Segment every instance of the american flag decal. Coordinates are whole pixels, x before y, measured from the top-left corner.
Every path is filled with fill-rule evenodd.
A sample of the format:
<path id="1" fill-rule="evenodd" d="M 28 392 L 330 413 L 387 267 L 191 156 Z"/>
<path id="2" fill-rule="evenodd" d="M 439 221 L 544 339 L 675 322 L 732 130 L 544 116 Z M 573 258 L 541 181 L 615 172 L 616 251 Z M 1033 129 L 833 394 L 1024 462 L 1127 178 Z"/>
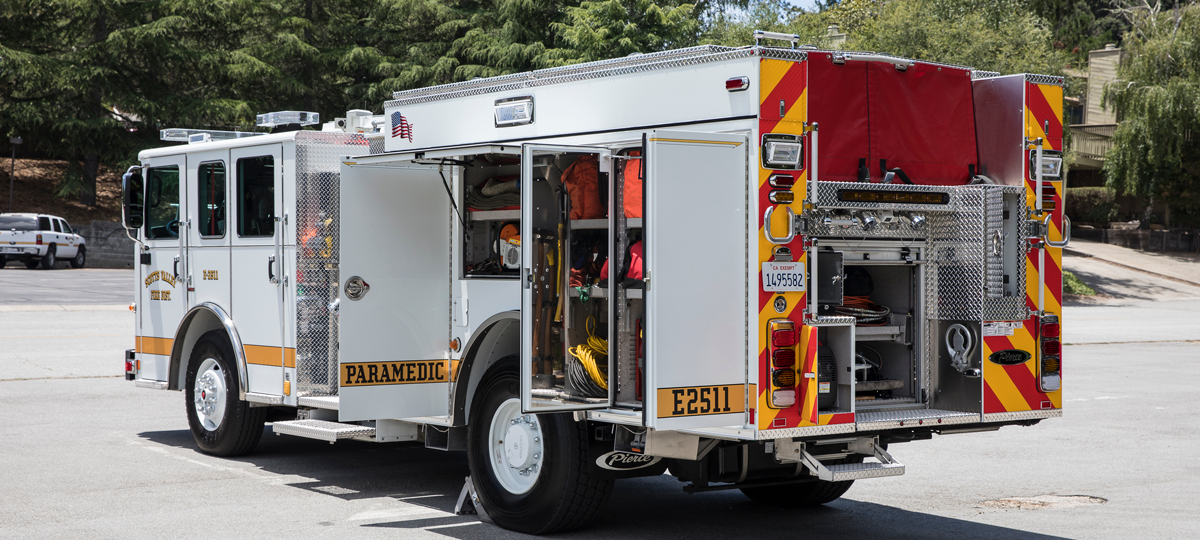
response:
<path id="1" fill-rule="evenodd" d="M 405 117 L 398 112 L 394 112 L 391 116 L 392 130 L 391 136 L 406 139 L 411 143 L 413 139 L 412 136 L 413 126 L 409 123 Z"/>

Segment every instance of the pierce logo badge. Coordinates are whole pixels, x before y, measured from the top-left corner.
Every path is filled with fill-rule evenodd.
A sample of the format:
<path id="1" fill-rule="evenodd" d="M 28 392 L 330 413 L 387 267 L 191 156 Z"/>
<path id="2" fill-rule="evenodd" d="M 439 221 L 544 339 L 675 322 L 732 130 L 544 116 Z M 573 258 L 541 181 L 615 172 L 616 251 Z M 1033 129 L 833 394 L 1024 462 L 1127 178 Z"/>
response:
<path id="1" fill-rule="evenodd" d="M 1010 349 L 993 352 L 989 357 L 989 361 L 996 364 L 1009 366 L 1022 364 L 1030 360 L 1032 356 L 1029 352 L 1015 349 Z"/>
<path id="2" fill-rule="evenodd" d="M 641 469 L 655 464 L 661 460 L 661 457 L 644 455 L 621 451 L 612 451 L 598 457 L 596 461 L 597 466 L 608 470 L 623 471 Z"/>

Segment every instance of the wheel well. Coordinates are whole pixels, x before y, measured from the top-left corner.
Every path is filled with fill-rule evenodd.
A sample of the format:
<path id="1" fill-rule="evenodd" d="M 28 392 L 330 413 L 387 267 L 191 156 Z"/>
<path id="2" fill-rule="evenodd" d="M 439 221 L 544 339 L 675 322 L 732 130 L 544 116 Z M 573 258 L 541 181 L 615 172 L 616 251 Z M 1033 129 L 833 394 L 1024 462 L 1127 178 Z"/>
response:
<path id="1" fill-rule="evenodd" d="M 246 389 L 246 368 L 240 339 L 232 322 L 219 307 L 209 303 L 205 303 L 194 307 L 185 315 L 177 330 L 170 358 L 168 388 L 177 390 L 182 389 L 185 380 L 188 360 L 199 338 L 210 331 L 219 330 L 223 333 L 235 355 L 234 362 L 239 372 L 238 379 L 241 384 L 240 392 L 244 393 Z"/>
<path id="2" fill-rule="evenodd" d="M 452 411 L 452 426 L 463 426 L 467 424 L 475 391 L 488 369 L 502 359 L 520 354 L 520 335 L 521 325 L 520 314 L 517 310 L 497 314 L 485 321 L 472 336 L 464 349 L 465 353 L 455 381 Z"/>

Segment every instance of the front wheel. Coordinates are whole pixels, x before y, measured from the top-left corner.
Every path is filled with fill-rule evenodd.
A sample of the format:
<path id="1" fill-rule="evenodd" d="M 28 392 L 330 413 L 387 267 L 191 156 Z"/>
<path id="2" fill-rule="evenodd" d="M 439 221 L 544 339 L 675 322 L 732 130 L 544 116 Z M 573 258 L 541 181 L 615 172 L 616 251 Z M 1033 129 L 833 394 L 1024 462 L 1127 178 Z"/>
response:
<path id="1" fill-rule="evenodd" d="M 254 449 L 261 437 L 268 407 L 252 408 L 238 397 L 238 377 L 233 363 L 234 355 L 227 339 L 221 331 L 212 331 L 201 336 L 194 347 L 188 365 L 185 393 L 189 426 L 199 449 L 204 453 L 220 456 L 235 456 L 245 454 Z"/>
<path id="2" fill-rule="evenodd" d="M 522 414 L 518 392 L 519 385 L 516 373 L 496 366 L 486 375 L 473 402 L 469 432 L 469 466 L 477 493 L 489 517 L 499 526 L 522 533 L 539 534 L 564 531 L 582 527 L 594 519 L 612 491 L 612 481 L 600 478 L 588 457 L 588 434 L 585 422 L 575 422 L 571 414 Z"/>
<path id="3" fill-rule="evenodd" d="M 84 267 L 86 263 L 86 251 L 83 246 L 79 246 L 76 255 L 71 259 L 70 264 L 72 268 L 79 269 Z"/>

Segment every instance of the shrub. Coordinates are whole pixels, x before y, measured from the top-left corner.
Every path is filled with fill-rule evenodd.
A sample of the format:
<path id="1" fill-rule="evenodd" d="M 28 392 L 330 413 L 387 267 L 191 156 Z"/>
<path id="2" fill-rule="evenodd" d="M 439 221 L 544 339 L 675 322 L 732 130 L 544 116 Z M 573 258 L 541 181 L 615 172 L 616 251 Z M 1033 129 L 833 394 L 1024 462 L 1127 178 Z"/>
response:
<path id="1" fill-rule="evenodd" d="M 1110 188 L 1104 187 L 1081 187 L 1077 188 L 1068 188 L 1065 199 L 1065 211 L 1072 220 L 1080 222 L 1105 223 L 1115 220 L 1118 214 L 1119 206 L 1116 200 L 1116 192 Z"/>
<path id="2" fill-rule="evenodd" d="M 1070 295 L 1091 296 L 1097 294 L 1095 290 L 1090 287 L 1071 272 L 1063 271 L 1063 292 Z"/>

